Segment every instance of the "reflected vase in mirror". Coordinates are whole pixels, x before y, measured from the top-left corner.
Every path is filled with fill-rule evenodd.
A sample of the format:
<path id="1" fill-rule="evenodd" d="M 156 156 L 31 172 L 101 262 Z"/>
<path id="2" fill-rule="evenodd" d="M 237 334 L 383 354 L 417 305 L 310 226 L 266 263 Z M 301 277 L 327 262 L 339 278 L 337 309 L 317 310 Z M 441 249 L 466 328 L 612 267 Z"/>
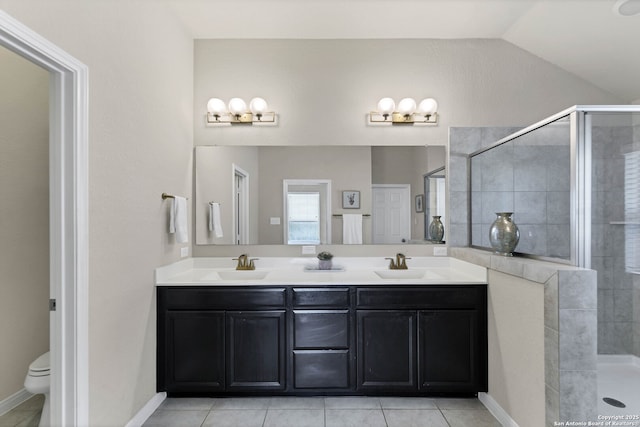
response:
<path id="1" fill-rule="evenodd" d="M 444 235 L 444 226 L 441 221 L 441 216 L 433 216 L 432 221 L 429 226 L 429 234 L 431 241 L 436 242 L 442 242 Z"/>
<path id="2" fill-rule="evenodd" d="M 513 213 L 511 212 L 496 212 L 497 217 L 490 227 L 490 243 L 495 252 L 495 253 L 506 256 L 513 256 L 513 252 L 519 241 L 520 234 L 517 226 L 513 221 L 512 217 Z"/>

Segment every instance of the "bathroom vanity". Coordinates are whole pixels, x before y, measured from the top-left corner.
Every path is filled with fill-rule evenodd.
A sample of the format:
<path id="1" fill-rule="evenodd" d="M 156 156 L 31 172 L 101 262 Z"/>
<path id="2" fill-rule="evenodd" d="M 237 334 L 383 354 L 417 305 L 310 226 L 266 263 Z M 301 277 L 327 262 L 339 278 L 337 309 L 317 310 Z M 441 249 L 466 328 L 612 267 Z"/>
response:
<path id="1" fill-rule="evenodd" d="M 355 395 L 386 394 L 418 395 L 439 394 L 471 394 L 487 390 L 487 312 L 486 277 L 477 269 L 474 274 L 465 274 L 460 265 L 416 268 L 403 272 L 384 274 L 384 265 L 355 265 L 340 272 L 304 272 L 299 264 L 270 269 L 268 274 L 248 272 L 246 280 L 239 272 L 230 276 L 222 273 L 230 268 L 189 268 L 157 273 L 158 317 L 157 365 L 158 391 L 165 391 L 172 395 L 201 394 Z M 445 269 L 451 273 L 447 281 Z"/>

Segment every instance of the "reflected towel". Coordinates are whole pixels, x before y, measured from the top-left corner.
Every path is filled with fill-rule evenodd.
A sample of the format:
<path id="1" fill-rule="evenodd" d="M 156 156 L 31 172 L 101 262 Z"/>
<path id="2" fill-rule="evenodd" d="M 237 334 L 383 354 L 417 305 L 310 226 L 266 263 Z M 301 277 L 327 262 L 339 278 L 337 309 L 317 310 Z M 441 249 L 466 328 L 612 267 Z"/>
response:
<path id="1" fill-rule="evenodd" d="M 223 232 L 221 222 L 220 204 L 215 202 L 209 202 L 209 232 L 215 232 L 215 237 L 219 238 L 223 237 Z"/>
<path id="2" fill-rule="evenodd" d="M 343 214 L 343 244 L 362 244 L 362 214 Z"/>
<path id="3" fill-rule="evenodd" d="M 175 238 L 177 243 L 184 243 L 188 242 L 188 228 L 187 199 L 183 197 L 175 196 L 172 201 L 170 212 L 169 228 L 169 232 L 176 235 Z"/>

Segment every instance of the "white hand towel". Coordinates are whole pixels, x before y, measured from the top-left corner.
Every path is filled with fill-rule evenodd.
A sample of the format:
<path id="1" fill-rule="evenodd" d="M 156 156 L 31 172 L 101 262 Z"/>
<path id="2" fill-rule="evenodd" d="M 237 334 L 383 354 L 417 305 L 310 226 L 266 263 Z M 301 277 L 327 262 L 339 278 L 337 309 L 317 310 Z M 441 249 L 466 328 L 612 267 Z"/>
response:
<path id="1" fill-rule="evenodd" d="M 215 238 L 223 238 L 223 232 L 221 224 L 221 219 L 220 204 L 215 202 L 209 202 L 209 231 L 215 232 Z"/>
<path id="2" fill-rule="evenodd" d="M 188 242 L 188 227 L 187 220 L 188 216 L 187 211 L 187 198 L 176 196 L 172 199 L 172 203 L 170 211 L 169 232 L 176 234 L 175 238 L 177 243 L 184 243 Z"/>
<path id="3" fill-rule="evenodd" d="M 362 244 L 362 214 L 343 214 L 343 244 Z"/>

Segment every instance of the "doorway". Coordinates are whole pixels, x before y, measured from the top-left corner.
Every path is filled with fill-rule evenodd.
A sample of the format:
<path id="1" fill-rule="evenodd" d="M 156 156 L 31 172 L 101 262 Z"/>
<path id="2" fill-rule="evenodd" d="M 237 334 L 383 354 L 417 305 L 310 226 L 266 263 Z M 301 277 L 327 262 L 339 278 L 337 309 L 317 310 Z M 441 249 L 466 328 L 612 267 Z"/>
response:
<path id="1" fill-rule="evenodd" d="M 249 199 L 249 173 L 245 171 L 237 165 L 233 164 L 233 187 L 234 227 L 234 244 L 239 245 L 249 244 L 249 220 L 250 214 Z"/>
<path id="2" fill-rule="evenodd" d="M 410 184 L 386 185 L 379 184 L 372 187 L 373 210 L 372 215 L 373 239 L 373 244 L 399 244 L 408 242 L 411 238 L 410 188 Z"/>
<path id="3" fill-rule="evenodd" d="M 88 234 L 88 160 L 87 156 L 88 140 L 88 71 L 87 67 L 4 12 L 0 10 L 0 45 L 10 50 L 49 72 L 49 209 L 50 299 L 54 302 L 55 310 L 50 312 L 51 398 L 51 425 L 88 425 Z"/>
<path id="4" fill-rule="evenodd" d="M 3 350 L 0 359 L 0 415 L 31 396 L 23 387 L 26 374 L 30 363 L 49 350 L 49 217 L 49 129 L 48 120 L 49 72 L 0 45 L 0 136 L 0 224 L 0 270 L 2 274 L 2 284 L 0 288 L 0 334 Z"/>

